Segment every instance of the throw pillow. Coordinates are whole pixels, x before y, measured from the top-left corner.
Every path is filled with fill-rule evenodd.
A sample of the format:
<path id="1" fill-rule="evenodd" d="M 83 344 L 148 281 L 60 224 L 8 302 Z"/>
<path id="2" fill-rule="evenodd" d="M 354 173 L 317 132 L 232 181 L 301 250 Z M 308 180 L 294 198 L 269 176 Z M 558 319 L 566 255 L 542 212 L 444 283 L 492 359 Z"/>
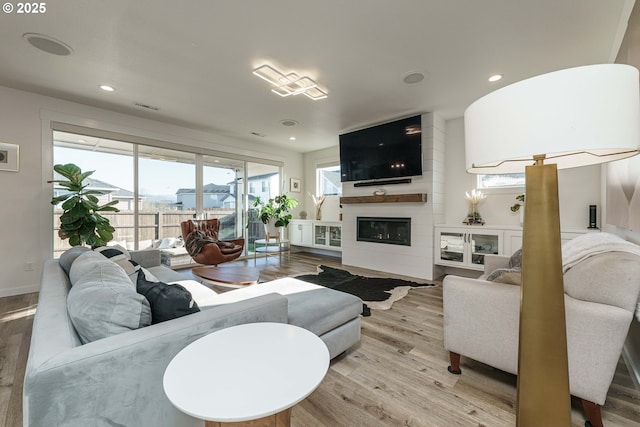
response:
<path id="1" fill-rule="evenodd" d="M 200 311 L 190 292 L 182 286 L 178 284 L 171 285 L 161 282 L 151 282 L 146 279 L 143 271 L 139 271 L 138 275 L 136 288 L 138 293 L 144 296 L 149 302 L 151 309 L 152 324 L 154 324 L 180 317 Z"/>
<path id="2" fill-rule="evenodd" d="M 67 310 L 72 323 L 83 344 L 150 325 L 152 318 L 148 301 L 142 295 L 138 294 L 125 273 L 119 266 L 103 258 L 103 261 L 93 261 L 91 270 L 78 279 L 69 292 L 67 298 Z"/>
<path id="3" fill-rule="evenodd" d="M 176 243 L 176 238 L 163 238 L 160 243 L 158 247 L 158 249 L 165 249 L 174 247 L 175 241 Z"/>
<path id="4" fill-rule="evenodd" d="M 522 249 L 523 248 L 519 249 L 510 257 L 509 262 L 508 264 L 509 268 L 521 268 L 522 264 Z"/>
<path id="5" fill-rule="evenodd" d="M 495 270 L 487 276 L 486 281 L 493 281 L 499 283 L 503 283 L 515 285 L 521 285 L 521 268 L 500 268 Z"/>
<path id="6" fill-rule="evenodd" d="M 71 266 L 76 259 L 85 252 L 90 251 L 89 247 L 81 246 L 76 246 L 69 249 L 62 254 L 59 259 L 59 263 L 67 275 L 68 277 L 70 272 Z"/>
<path id="7" fill-rule="evenodd" d="M 113 246 L 106 246 L 95 248 L 94 251 L 99 253 L 124 269 L 130 280 L 134 285 L 136 284 L 138 273 L 141 267 L 136 262 L 131 260 L 131 256 L 128 250 L 118 244 Z"/>

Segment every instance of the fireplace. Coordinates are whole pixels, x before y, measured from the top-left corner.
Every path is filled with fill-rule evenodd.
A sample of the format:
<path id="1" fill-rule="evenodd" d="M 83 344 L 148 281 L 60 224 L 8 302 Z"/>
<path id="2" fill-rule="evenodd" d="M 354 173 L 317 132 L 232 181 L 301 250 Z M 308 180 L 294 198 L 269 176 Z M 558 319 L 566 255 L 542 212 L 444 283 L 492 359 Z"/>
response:
<path id="1" fill-rule="evenodd" d="M 411 218 L 396 218 L 374 217 L 357 217 L 357 240 L 369 242 L 411 246 Z"/>

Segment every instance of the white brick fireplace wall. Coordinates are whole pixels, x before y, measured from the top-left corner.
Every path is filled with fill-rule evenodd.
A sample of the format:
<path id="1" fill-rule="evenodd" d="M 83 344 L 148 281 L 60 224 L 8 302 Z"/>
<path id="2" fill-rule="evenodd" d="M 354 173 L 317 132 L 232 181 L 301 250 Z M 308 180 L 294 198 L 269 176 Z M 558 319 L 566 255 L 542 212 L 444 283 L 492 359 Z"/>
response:
<path id="1" fill-rule="evenodd" d="M 353 183 L 343 183 L 343 196 L 371 196 L 376 189 L 383 188 L 387 195 L 415 193 L 427 193 L 427 203 L 377 203 L 343 204 L 342 237 L 342 264 L 428 280 L 432 280 L 440 275 L 440 271 L 434 266 L 433 245 L 434 224 L 444 222 L 444 178 L 445 156 L 445 122 L 435 113 L 422 114 L 423 176 L 413 177 L 411 183 L 368 187 L 354 187 Z M 356 220 L 357 216 L 374 217 L 411 217 L 411 246 L 406 246 L 356 241 Z"/>

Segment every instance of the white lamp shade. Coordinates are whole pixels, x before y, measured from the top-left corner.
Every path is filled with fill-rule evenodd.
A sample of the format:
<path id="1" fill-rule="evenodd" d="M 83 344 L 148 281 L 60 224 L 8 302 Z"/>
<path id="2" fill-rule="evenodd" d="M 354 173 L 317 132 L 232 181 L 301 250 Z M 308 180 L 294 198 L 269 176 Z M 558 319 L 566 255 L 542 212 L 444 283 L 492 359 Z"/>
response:
<path id="1" fill-rule="evenodd" d="M 544 164 L 555 163 L 559 169 L 597 164 L 629 157 L 639 153 L 640 141 L 640 111 L 639 74 L 635 67 L 619 64 L 600 64 L 567 69 L 538 76 L 504 87 L 481 98 L 469 106 L 464 114 L 466 157 L 466 168 L 469 173 L 487 174 L 520 173 L 525 171 L 525 167 L 533 164 L 533 156 L 545 155 Z"/>

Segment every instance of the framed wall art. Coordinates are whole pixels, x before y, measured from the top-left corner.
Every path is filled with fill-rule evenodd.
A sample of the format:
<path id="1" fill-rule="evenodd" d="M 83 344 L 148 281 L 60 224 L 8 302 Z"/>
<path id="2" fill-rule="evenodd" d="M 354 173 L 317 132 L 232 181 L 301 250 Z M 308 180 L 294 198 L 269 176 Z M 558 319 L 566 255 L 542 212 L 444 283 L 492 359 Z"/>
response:
<path id="1" fill-rule="evenodd" d="M 301 192 L 301 180 L 296 178 L 291 178 L 290 181 L 290 191 L 293 192 Z"/>
<path id="2" fill-rule="evenodd" d="M 6 171 L 17 172 L 19 169 L 19 146 L 15 144 L 3 143 L 0 142 L 0 171 Z"/>

